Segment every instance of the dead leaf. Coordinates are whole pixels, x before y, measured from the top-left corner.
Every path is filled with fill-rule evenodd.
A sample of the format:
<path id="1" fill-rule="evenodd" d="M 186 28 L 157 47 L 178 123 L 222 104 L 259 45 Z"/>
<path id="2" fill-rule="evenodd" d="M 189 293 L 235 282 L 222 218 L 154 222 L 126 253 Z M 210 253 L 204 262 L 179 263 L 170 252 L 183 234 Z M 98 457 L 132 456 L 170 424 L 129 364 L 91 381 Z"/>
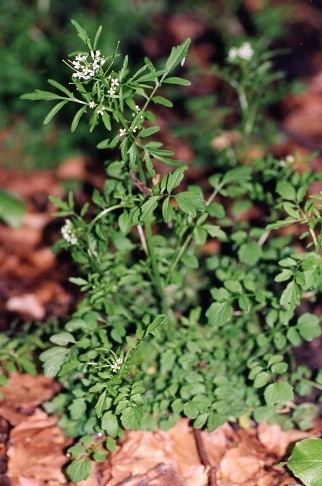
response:
<path id="1" fill-rule="evenodd" d="M 268 451 L 274 454 L 279 458 L 281 458 L 284 456 L 289 445 L 290 444 L 300 439 L 311 436 L 306 432 L 298 430 L 283 431 L 279 425 L 275 424 L 270 425 L 263 423 L 258 426 L 258 437 L 260 441 L 265 447 Z"/>
<path id="2" fill-rule="evenodd" d="M 223 150 L 234 145 L 240 141 L 241 139 L 241 133 L 237 131 L 226 131 L 221 134 L 217 136 L 212 140 L 211 145 L 218 150 Z"/>
<path id="3" fill-rule="evenodd" d="M 44 307 L 36 296 L 35 294 L 25 294 L 9 298 L 6 304 L 6 310 L 13 312 L 17 312 L 30 317 L 37 320 L 40 320 L 44 318 L 46 312 Z"/>
<path id="4" fill-rule="evenodd" d="M 245 482 L 248 481 L 259 472 L 264 465 L 264 462 L 255 455 L 251 454 L 242 444 L 227 451 L 221 461 L 219 470 L 220 478 L 234 482 L 239 485 L 249 484 Z"/>
<path id="5" fill-rule="evenodd" d="M 42 486 L 45 484 L 58 485 L 68 483 L 62 471 L 63 465 L 68 461 L 63 451 L 71 443 L 71 439 L 67 439 L 61 430 L 56 425 L 57 419 L 53 417 L 48 417 L 47 414 L 39 409 L 36 409 L 35 413 L 16 426 L 11 433 L 8 454 L 9 461 L 8 468 L 8 474 L 12 482 L 12 486 Z"/>
<path id="6" fill-rule="evenodd" d="M 4 399 L 1 403 L 1 406 L 9 407 L 14 410 L 22 410 L 27 409 L 29 410 L 48 400 L 59 390 L 59 386 L 52 379 L 42 375 L 32 376 L 28 374 L 12 373 L 6 386 L 1 387 L 1 391 L 4 395 Z"/>
<path id="7" fill-rule="evenodd" d="M 189 426 L 187 420 L 182 419 L 171 429 L 170 429 L 168 433 L 171 440 L 174 457 L 180 475 L 187 486 L 202 486 L 207 485 L 207 474 L 204 467 L 200 462 L 200 460 L 192 430 Z"/>

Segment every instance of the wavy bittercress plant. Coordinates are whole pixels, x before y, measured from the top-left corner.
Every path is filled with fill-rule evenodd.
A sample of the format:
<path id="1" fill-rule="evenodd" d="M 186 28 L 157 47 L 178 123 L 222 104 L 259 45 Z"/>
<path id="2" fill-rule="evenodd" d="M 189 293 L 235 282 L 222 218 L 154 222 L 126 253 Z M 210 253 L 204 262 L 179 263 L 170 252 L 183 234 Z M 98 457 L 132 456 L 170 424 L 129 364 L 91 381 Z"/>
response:
<path id="1" fill-rule="evenodd" d="M 207 194 L 197 185 L 188 186 L 185 180 L 186 164 L 175 159 L 172 152 L 163 146 L 161 133 L 152 109 L 156 104 L 171 108 L 173 103 L 165 96 L 167 85 L 189 86 L 189 81 L 173 75 L 173 71 L 184 64 L 190 41 L 173 48 L 163 67 L 155 67 L 148 58 L 137 72 L 131 72 L 129 59 L 116 53 L 106 58 L 97 48 L 101 27 L 92 42 L 82 27 L 73 22 L 86 49 L 65 61 L 72 76 L 68 88 L 50 80 L 55 92 L 35 90 L 22 98 L 37 101 L 58 101 L 44 120 L 47 124 L 68 102 L 78 107 L 70 127 L 74 132 L 80 122 L 87 121 L 91 131 L 99 124 L 105 125 L 108 137 L 99 144 L 100 148 L 109 150 L 106 165 L 106 179 L 102 188 L 93 192 L 92 200 L 79 209 L 71 193 L 66 201 L 50 198 L 58 208 L 57 216 L 65 218 L 61 239 L 55 248 L 68 250 L 79 267 L 79 275 L 69 279 L 82 290 L 84 296 L 76 311 L 63 328 L 50 335 L 50 343 L 40 356 L 46 374 L 59 379 L 64 385 L 63 391 L 44 407 L 48 412 L 60 414 L 60 425 L 70 436 L 82 439 L 69 450 L 72 461 L 67 470 L 73 482 L 83 479 L 91 472 L 90 458 L 105 460 L 106 452 L 113 449 L 124 429 L 169 428 L 182 416 L 188 417 L 196 428 L 206 427 L 210 432 L 227 420 L 241 420 L 243 424 L 251 418 L 292 424 L 292 415 L 284 412 L 296 408 L 293 388 L 303 377 L 297 374 L 289 350 L 303 340 L 311 340 L 320 333 L 317 317 L 311 311 L 299 316 L 297 306 L 303 297 L 313 303 L 319 290 L 321 265 L 320 255 L 315 251 L 298 255 L 294 248 L 297 240 L 290 235 L 277 235 L 271 226 L 284 212 L 291 211 L 308 224 L 308 232 L 316 231 L 317 223 L 306 221 L 310 217 L 317 218 L 316 211 L 309 205 L 299 206 L 315 177 L 311 174 L 302 180 L 291 180 L 289 167 L 270 156 L 246 165 L 240 164 L 210 176 Z M 280 200 L 293 192 L 288 186 L 302 186 L 303 197 L 287 204 Z M 244 210 L 253 206 L 264 208 L 261 218 L 239 218 Z M 202 246 L 210 239 L 220 249 L 206 258 Z M 303 288 L 305 296 L 282 285 L 290 278 Z M 157 172 L 160 164 L 169 167 L 165 176 Z M 254 53 L 248 49 L 246 58 Z M 322 237 L 315 233 L 317 243 Z"/>

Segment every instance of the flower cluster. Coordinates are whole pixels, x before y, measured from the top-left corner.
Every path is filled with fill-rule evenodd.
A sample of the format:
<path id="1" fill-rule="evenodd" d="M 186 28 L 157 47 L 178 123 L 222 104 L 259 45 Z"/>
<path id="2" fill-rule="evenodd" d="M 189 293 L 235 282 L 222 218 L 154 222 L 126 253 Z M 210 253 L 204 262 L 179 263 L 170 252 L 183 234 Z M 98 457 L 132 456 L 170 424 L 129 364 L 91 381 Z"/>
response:
<path id="1" fill-rule="evenodd" d="M 99 70 L 101 66 L 103 66 L 105 62 L 105 58 L 100 54 L 102 53 L 98 50 L 95 51 L 91 51 L 90 54 L 78 54 L 75 59 L 71 64 L 72 69 L 75 71 L 72 76 L 73 78 L 78 79 L 88 80 L 93 78 Z"/>
<path id="2" fill-rule="evenodd" d="M 114 96 L 116 93 L 116 91 L 119 86 L 119 81 L 116 77 L 115 79 L 111 79 L 111 85 L 108 91 L 108 93 L 110 96 Z"/>
<path id="3" fill-rule="evenodd" d="M 112 363 L 111 362 L 110 367 L 113 373 L 117 373 L 120 369 L 123 363 L 123 359 L 120 357 L 116 357 Z"/>
<path id="4" fill-rule="evenodd" d="M 105 110 L 106 112 L 106 107 L 104 106 L 102 106 L 97 109 L 97 114 L 102 115 L 104 115 Z"/>
<path id="5" fill-rule="evenodd" d="M 74 228 L 72 223 L 71 220 L 67 219 L 65 222 L 65 223 L 61 229 L 62 237 L 63 235 L 64 240 L 72 245 L 73 245 L 77 244 L 78 240 L 74 232 Z"/>
<path id="6" fill-rule="evenodd" d="M 229 60 L 233 62 L 237 60 L 241 60 L 248 61 L 252 58 L 254 54 L 254 50 L 249 42 L 244 42 L 239 48 L 237 47 L 233 47 L 229 49 L 228 56 Z"/>

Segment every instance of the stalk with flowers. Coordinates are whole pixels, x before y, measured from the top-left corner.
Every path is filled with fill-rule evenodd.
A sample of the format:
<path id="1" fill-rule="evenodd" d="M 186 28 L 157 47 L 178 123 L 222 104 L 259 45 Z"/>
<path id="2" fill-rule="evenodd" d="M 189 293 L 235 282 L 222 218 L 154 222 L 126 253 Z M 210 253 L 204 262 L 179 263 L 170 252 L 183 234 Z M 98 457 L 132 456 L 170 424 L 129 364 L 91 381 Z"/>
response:
<path id="1" fill-rule="evenodd" d="M 60 425 L 70 436 L 81 439 L 68 450 L 72 461 L 66 470 L 73 481 L 84 479 L 91 470 L 90 458 L 103 461 L 125 429 L 169 428 L 182 416 L 188 417 L 194 427 L 213 430 L 227 420 L 246 422 L 252 419 L 293 422 L 294 390 L 301 378 L 288 354 L 292 346 L 304 339 L 310 340 L 320 333 L 316 316 L 310 312 L 300 315 L 297 310 L 303 295 L 308 292 L 313 303 L 320 286 L 321 261 L 318 253 L 321 243 L 316 206 L 307 194 L 315 176 L 311 172 L 299 177 L 291 163 L 282 164 L 271 156 L 247 166 L 239 162 L 237 151 L 231 168 L 211 175 L 206 189 L 185 182 L 186 165 L 163 145 L 153 108 L 156 104 L 171 108 L 173 103 L 165 96 L 166 89 L 174 85 L 189 86 L 190 82 L 171 73 L 185 61 L 190 41 L 173 48 L 163 67 L 156 66 L 147 58 L 139 70 L 131 72 L 128 58 L 115 53 L 105 58 L 97 48 L 101 27 L 92 42 L 80 24 L 73 22 L 86 51 L 66 63 L 73 72 L 68 88 L 49 79 L 56 92 L 38 91 L 24 95 L 23 99 L 57 101 L 44 120 L 47 124 L 68 102 L 79 106 L 71 123 L 74 132 L 82 118 L 88 120 L 90 132 L 100 123 L 104 124 L 108 136 L 98 146 L 107 151 L 106 178 L 102 188 L 93 192 L 92 200 L 79 208 L 71 193 L 66 201 L 51 198 L 58 209 L 57 215 L 65 219 L 61 239 L 55 250 L 67 250 L 79 267 L 79 275 L 70 279 L 85 295 L 78 308 L 61 330 L 50 335 L 48 348 L 40 356 L 46 375 L 59 378 L 64 390 L 45 406 L 48 412 L 60 414 Z M 249 138 L 256 116 L 252 110 L 258 100 L 247 101 L 247 84 L 240 76 L 255 53 L 250 43 L 229 51 L 227 68 L 221 74 L 238 91 L 244 129 L 243 142 Z M 315 234 L 314 247 L 298 256 L 289 236 L 278 236 L 272 230 L 296 222 L 308 226 L 304 237 L 310 246 L 310 235 Z M 243 200 L 265 207 L 265 220 L 260 224 L 239 220 L 227 208 L 230 199 Z M 221 250 L 206 258 L 203 247 L 210 238 Z M 291 219 L 275 221 L 285 210 Z M 160 175 L 161 166 L 166 166 L 167 173 Z"/>

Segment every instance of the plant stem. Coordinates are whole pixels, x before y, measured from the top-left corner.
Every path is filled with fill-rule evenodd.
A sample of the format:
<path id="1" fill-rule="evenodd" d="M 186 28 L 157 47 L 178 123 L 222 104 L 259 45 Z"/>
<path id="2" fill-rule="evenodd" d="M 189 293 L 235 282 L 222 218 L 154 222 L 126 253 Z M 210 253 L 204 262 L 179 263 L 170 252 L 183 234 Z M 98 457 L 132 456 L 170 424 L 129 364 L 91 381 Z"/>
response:
<path id="1" fill-rule="evenodd" d="M 110 206 L 110 207 L 105 209 L 98 214 L 91 222 L 89 226 L 90 231 L 91 229 L 96 222 L 101 218 L 107 214 L 117 209 L 119 209 L 123 207 L 121 204 L 116 204 L 118 205 Z"/>
<path id="2" fill-rule="evenodd" d="M 313 228 L 310 227 L 310 223 L 309 218 L 305 212 L 300 208 L 299 208 L 301 215 L 303 218 L 304 222 L 307 226 L 313 241 L 315 248 L 318 249 L 318 243 L 316 235 L 313 229 Z"/>
<path id="3" fill-rule="evenodd" d="M 201 430 L 193 428 L 193 433 L 195 440 L 197 449 L 199 456 L 201 462 L 205 468 L 208 475 L 208 486 L 217 486 L 218 483 L 217 480 L 216 468 L 212 466 L 208 456 L 202 435 Z"/>
<path id="4" fill-rule="evenodd" d="M 186 237 L 184 241 L 180 247 L 178 252 L 174 258 L 169 270 L 168 279 L 169 281 L 171 278 L 172 274 L 181 258 L 184 252 L 185 252 L 192 240 L 192 235 L 191 233 L 186 236 Z M 207 207 L 211 204 L 218 193 L 223 186 L 219 184 L 218 186 L 213 192 L 207 200 L 206 203 L 206 207 Z M 185 229 L 188 229 L 188 225 L 187 228 Z"/>
<path id="5" fill-rule="evenodd" d="M 184 241 L 177 254 L 170 267 L 169 274 L 169 276 L 171 276 L 182 256 L 189 245 L 192 239 L 192 234 L 189 234 Z"/>
<path id="6" fill-rule="evenodd" d="M 163 313 L 169 316 L 169 308 L 162 284 L 161 277 L 158 268 L 153 239 L 151 224 L 150 222 L 146 222 L 144 226 L 145 228 L 145 237 L 149 254 L 149 257 L 151 265 L 153 281 L 156 291 L 160 299 L 160 306 Z"/>
<path id="7" fill-rule="evenodd" d="M 311 380 L 307 379 L 303 379 L 304 382 L 321 391 L 322 391 L 322 385 L 319 384 Z"/>

